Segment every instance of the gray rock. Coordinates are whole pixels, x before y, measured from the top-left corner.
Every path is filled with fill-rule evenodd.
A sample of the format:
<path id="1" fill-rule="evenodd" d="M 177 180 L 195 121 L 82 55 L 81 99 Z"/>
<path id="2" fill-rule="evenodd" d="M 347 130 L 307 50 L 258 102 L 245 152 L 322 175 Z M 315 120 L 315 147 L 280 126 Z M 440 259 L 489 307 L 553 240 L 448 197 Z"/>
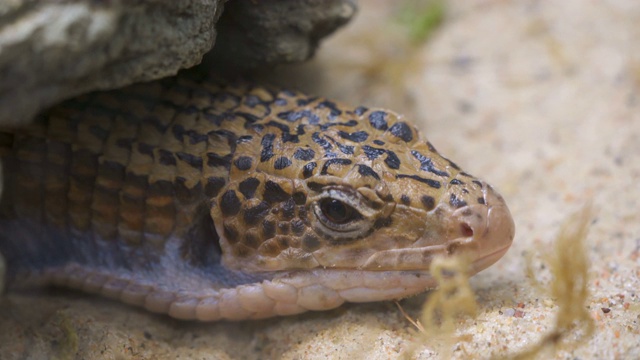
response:
<path id="1" fill-rule="evenodd" d="M 348 22 L 355 14 L 357 9 L 355 0 L 297 0 L 265 1 L 237 0 L 228 2 L 225 6 L 225 11 L 218 25 L 219 35 L 215 48 L 206 56 L 205 61 L 213 67 L 229 67 L 245 70 L 260 66 L 270 66 L 278 64 L 304 61 L 313 56 L 320 40 Z"/>
<path id="2" fill-rule="evenodd" d="M 0 125 L 16 125 L 26 123 L 38 112 L 62 100 L 90 91 L 117 88 L 133 83 L 155 79 L 175 74 L 178 70 L 196 65 L 213 46 L 216 36 L 216 23 L 225 5 L 229 19 L 220 23 L 225 34 L 220 40 L 221 48 L 216 51 L 214 66 L 220 66 L 224 62 L 241 63 L 245 69 L 259 65 L 305 60 L 313 54 L 319 40 L 349 20 L 355 11 L 354 0 L 301 0 L 269 1 L 235 0 L 226 2 L 222 0 L 125 0 L 103 1 L 77 0 L 57 1 L 3 0 L 0 4 Z"/>
<path id="3" fill-rule="evenodd" d="M 78 94 L 99 89 L 108 89 L 175 74 L 179 69 L 196 65 L 201 59 L 202 55 L 212 47 L 215 37 L 214 25 L 222 10 L 222 0 L 180 0 L 95 1 L 75 0 L 62 2 L 49 0 L 36 2 L 25 0 L 11 0 L 0 5 L 0 108 L 0 124 L 17 124 L 27 121 L 41 109 Z"/>

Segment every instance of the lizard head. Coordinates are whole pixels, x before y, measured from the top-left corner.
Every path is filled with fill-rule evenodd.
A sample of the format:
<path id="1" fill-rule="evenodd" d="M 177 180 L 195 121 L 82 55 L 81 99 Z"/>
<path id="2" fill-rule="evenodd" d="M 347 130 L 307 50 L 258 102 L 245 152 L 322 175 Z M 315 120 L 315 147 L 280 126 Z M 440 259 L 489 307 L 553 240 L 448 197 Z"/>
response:
<path id="1" fill-rule="evenodd" d="M 239 142 L 231 162 L 230 177 L 226 186 L 213 201 L 212 214 L 223 252 L 222 262 L 226 268 L 259 273 L 278 272 L 292 278 L 320 273 L 378 279 L 382 276 L 428 276 L 427 272 L 434 257 L 467 254 L 471 260 L 471 273 L 476 273 L 497 261 L 510 247 L 514 234 L 514 223 L 502 198 L 492 187 L 461 170 L 457 165 L 440 155 L 415 127 L 392 112 L 365 108 L 348 109 L 322 99 L 312 98 L 290 111 L 286 94 L 280 94 L 282 109 L 272 105 L 271 114 L 252 124 L 254 134 Z M 420 284 L 430 286 L 427 279 Z M 410 291 L 393 294 L 407 295 Z M 335 288 L 343 285 L 330 284 Z"/>

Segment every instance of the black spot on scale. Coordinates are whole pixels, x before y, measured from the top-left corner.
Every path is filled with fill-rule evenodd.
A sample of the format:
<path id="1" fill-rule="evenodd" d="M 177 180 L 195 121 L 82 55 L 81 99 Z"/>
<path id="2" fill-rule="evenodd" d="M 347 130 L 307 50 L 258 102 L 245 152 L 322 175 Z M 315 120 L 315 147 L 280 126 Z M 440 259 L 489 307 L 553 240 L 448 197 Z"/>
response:
<path id="1" fill-rule="evenodd" d="M 365 154 L 369 160 L 374 160 L 386 152 L 386 150 L 378 148 L 375 148 L 368 145 L 364 145 L 362 148 Z"/>
<path id="2" fill-rule="evenodd" d="M 373 143 L 380 146 L 384 145 L 385 143 L 384 141 L 376 139 L 377 140 L 373 140 Z"/>
<path id="3" fill-rule="evenodd" d="M 294 158 L 298 160 L 307 161 L 312 160 L 315 156 L 315 151 L 312 149 L 308 149 L 298 148 L 295 152 L 293 156 Z"/>
<path id="4" fill-rule="evenodd" d="M 168 125 L 168 124 L 163 123 L 157 116 L 147 116 L 142 119 L 142 124 L 151 126 L 152 127 L 157 131 L 160 133 L 165 133 L 167 129 Z M 176 109 L 179 107 L 174 106 L 170 106 Z M 166 106 L 169 103 L 165 103 Z"/>
<path id="5" fill-rule="evenodd" d="M 386 158 L 384 161 L 387 166 L 392 169 L 399 169 L 400 165 L 400 161 L 396 154 L 392 151 L 388 149 Z"/>
<path id="6" fill-rule="evenodd" d="M 474 177 L 470 174 L 465 172 L 460 172 L 459 174 L 466 177 Z"/>
<path id="7" fill-rule="evenodd" d="M 314 132 L 312 135 L 312 140 L 317 144 L 322 147 L 325 152 L 329 152 L 331 151 L 333 147 L 329 141 L 320 136 L 320 132 Z"/>
<path id="8" fill-rule="evenodd" d="M 225 179 L 221 177 L 209 177 L 205 185 L 204 190 L 205 195 L 209 198 L 213 198 L 213 197 L 217 196 L 220 191 L 224 186 L 226 183 Z"/>
<path id="9" fill-rule="evenodd" d="M 286 168 L 292 164 L 291 160 L 288 158 L 283 156 L 278 158 L 277 158 L 274 163 L 274 169 L 279 170 L 285 169 Z"/>
<path id="10" fill-rule="evenodd" d="M 236 194 L 236 192 L 232 190 L 227 190 L 222 196 L 220 202 L 220 209 L 224 216 L 235 216 L 239 212 L 241 205 L 240 201 Z"/>
<path id="11" fill-rule="evenodd" d="M 307 211 L 305 206 L 302 205 L 297 207 L 298 217 L 301 219 L 306 219 L 307 217 Z"/>
<path id="12" fill-rule="evenodd" d="M 283 143 L 290 142 L 294 143 L 298 143 L 300 142 L 299 137 L 298 135 L 285 132 L 287 133 L 282 133 L 282 137 L 281 135 L 282 141 Z"/>
<path id="13" fill-rule="evenodd" d="M 425 195 L 421 197 L 421 202 L 427 211 L 428 211 L 432 210 L 435 206 L 435 199 L 431 196 Z"/>
<path id="14" fill-rule="evenodd" d="M 270 127 L 274 127 L 278 129 L 283 132 L 290 132 L 290 130 L 289 126 L 286 125 L 276 121 L 270 121 L 265 124 L 265 125 Z"/>
<path id="15" fill-rule="evenodd" d="M 295 143 L 299 143 L 299 138 L 297 134 L 291 134 L 290 132 L 290 128 L 286 125 L 275 121 L 271 121 L 266 124 L 266 125 L 271 127 L 275 127 L 277 128 L 282 132 L 281 137 L 283 143 L 290 142 Z M 302 128 L 303 132 L 304 134 L 304 128 Z"/>
<path id="16" fill-rule="evenodd" d="M 182 141 L 182 138 L 185 132 L 185 127 L 179 124 L 175 124 L 171 129 L 171 131 L 175 139 L 179 141 Z"/>
<path id="17" fill-rule="evenodd" d="M 310 182 L 307 183 L 308 188 L 313 191 L 316 192 L 321 192 L 324 187 L 324 185 L 319 183 L 310 181 Z"/>
<path id="18" fill-rule="evenodd" d="M 350 159 L 334 158 L 326 161 L 323 166 L 320 173 L 322 175 L 326 175 L 329 167 L 330 166 L 334 164 L 341 165 L 349 165 L 353 163 Z"/>
<path id="19" fill-rule="evenodd" d="M 260 99 L 257 96 L 253 95 L 247 95 L 244 100 L 244 104 L 249 107 L 253 108 L 257 105 L 262 103 Z"/>
<path id="20" fill-rule="evenodd" d="M 206 134 L 199 133 L 193 130 L 190 130 L 186 132 L 187 137 L 188 136 L 190 144 L 196 144 L 202 142 L 206 142 L 208 139 L 208 135 Z"/>
<path id="21" fill-rule="evenodd" d="M 415 180 L 428 185 L 429 186 L 437 189 L 441 187 L 441 183 L 438 181 L 430 179 L 423 178 L 419 176 L 415 175 L 411 175 L 400 174 L 396 175 L 396 178 L 407 178 Z"/>
<path id="22" fill-rule="evenodd" d="M 411 150 L 411 154 L 421 163 L 420 170 L 430 172 L 436 175 L 445 177 L 450 175 L 447 172 L 436 169 L 436 168 L 431 159 L 425 156 L 416 150 Z"/>
<path id="23" fill-rule="evenodd" d="M 247 225 L 254 225 L 263 220 L 268 213 L 270 208 L 268 204 L 264 200 L 257 205 L 253 207 L 244 210 L 243 219 Z"/>
<path id="24" fill-rule="evenodd" d="M 303 98 L 299 97 L 296 101 L 297 106 L 300 107 L 305 106 L 313 102 L 319 98 L 317 97 L 309 97 Z"/>
<path id="25" fill-rule="evenodd" d="M 284 202 L 282 206 L 282 218 L 285 220 L 291 220 L 295 215 L 295 202 L 293 198 L 290 198 Z"/>
<path id="26" fill-rule="evenodd" d="M 313 175 L 313 171 L 317 166 L 318 165 L 314 162 L 309 162 L 311 163 L 307 163 L 303 168 L 303 178 L 306 179 L 312 176 Z"/>
<path id="27" fill-rule="evenodd" d="M 245 125 L 246 127 L 247 123 L 252 124 L 260 120 L 261 118 L 253 114 L 248 113 L 244 112 L 241 112 L 237 111 L 239 112 L 234 112 L 234 116 L 235 115 L 244 119 L 245 121 Z"/>
<path id="28" fill-rule="evenodd" d="M 173 153 L 167 150 L 163 149 L 159 149 L 158 152 L 158 159 L 159 163 L 163 165 L 174 166 L 176 165 L 176 160 Z"/>
<path id="29" fill-rule="evenodd" d="M 295 97 L 297 94 L 293 91 L 289 89 L 285 89 L 281 90 L 281 92 L 282 94 L 287 96 L 288 97 Z"/>
<path id="30" fill-rule="evenodd" d="M 386 119 L 387 113 L 383 111 L 373 111 L 369 116 L 369 121 L 372 127 L 373 127 L 378 130 L 384 131 L 388 129 L 388 124 Z"/>
<path id="31" fill-rule="evenodd" d="M 185 177 L 177 176 L 175 179 L 174 190 L 176 197 L 180 203 L 186 204 L 195 201 L 202 195 L 203 187 L 201 182 L 196 183 L 193 187 L 189 188 L 187 185 L 187 180 Z"/>
<path id="32" fill-rule="evenodd" d="M 272 181 L 266 181 L 263 195 L 263 199 L 269 203 L 277 203 L 282 202 L 290 198 L 292 196 L 284 190 L 280 185 Z"/>
<path id="33" fill-rule="evenodd" d="M 228 169 L 230 168 L 231 158 L 231 154 L 228 154 L 224 156 L 221 156 L 215 153 L 207 153 L 207 165 L 213 167 L 219 166 Z"/>
<path id="34" fill-rule="evenodd" d="M 362 116 L 367 110 L 368 112 L 368 108 L 363 106 L 360 106 L 354 110 L 354 113 L 359 116 Z"/>
<path id="35" fill-rule="evenodd" d="M 249 170 L 252 166 L 252 158 L 248 156 L 241 156 L 237 158 L 236 158 L 234 162 L 234 165 L 240 170 Z"/>
<path id="36" fill-rule="evenodd" d="M 251 177 L 240 182 L 238 188 L 245 198 L 248 199 L 253 198 L 255 194 L 255 192 L 260 182 L 257 178 Z"/>
<path id="37" fill-rule="evenodd" d="M 234 152 L 235 150 L 236 145 L 237 141 L 237 135 L 233 132 L 229 130 L 214 130 L 207 133 L 209 137 L 214 137 L 213 141 L 219 141 L 222 139 L 225 139 L 227 143 L 231 148 L 231 152 Z M 220 140 L 216 139 L 217 138 L 215 137 L 220 138 Z"/>
<path id="38" fill-rule="evenodd" d="M 476 184 L 478 187 L 482 189 L 483 186 L 481 182 L 477 180 L 473 180 L 472 183 Z"/>
<path id="39" fill-rule="evenodd" d="M 244 135 L 237 138 L 237 144 L 245 143 L 250 142 L 253 138 L 253 136 L 251 135 Z"/>
<path id="40" fill-rule="evenodd" d="M 248 129 L 252 129 L 254 131 L 258 133 L 261 133 L 264 129 L 264 125 L 260 124 L 251 124 Z"/>
<path id="41" fill-rule="evenodd" d="M 263 232 L 263 236 L 265 239 L 272 238 L 276 233 L 276 226 L 274 221 L 265 219 L 262 223 Z"/>
<path id="42" fill-rule="evenodd" d="M 299 121 L 306 118 L 308 123 L 312 125 L 318 124 L 320 122 L 320 118 L 310 110 L 304 110 L 300 111 L 292 111 L 282 112 L 276 115 L 277 117 L 283 120 L 290 122 L 294 122 Z"/>
<path id="43" fill-rule="evenodd" d="M 291 229 L 294 235 L 300 236 L 304 233 L 305 227 L 304 222 L 300 219 L 293 219 L 291 222 Z"/>
<path id="44" fill-rule="evenodd" d="M 261 143 L 262 147 L 260 160 L 261 162 L 265 162 L 272 158 L 274 156 L 273 149 L 273 142 L 275 139 L 275 134 L 267 134 L 262 138 Z"/>
<path id="45" fill-rule="evenodd" d="M 413 135 L 412 131 L 410 127 L 407 123 L 403 122 L 398 122 L 391 126 L 389 130 L 393 135 L 401 139 L 406 142 L 411 142 L 413 139 Z"/>
<path id="46" fill-rule="evenodd" d="M 348 133 L 344 131 L 339 131 L 338 134 L 341 138 L 349 140 L 355 142 L 361 142 L 366 141 L 368 137 L 368 133 L 364 131 L 359 131 L 351 133 Z"/>
<path id="47" fill-rule="evenodd" d="M 220 114 L 213 113 L 209 112 L 214 110 L 211 108 L 207 108 L 202 110 L 202 114 L 201 114 L 207 122 L 216 125 L 216 127 L 219 127 L 224 121 L 228 121 L 233 119 L 233 115 L 229 112 L 225 112 L 221 114 Z"/>
<path id="48" fill-rule="evenodd" d="M 236 105 L 238 105 L 241 103 L 242 97 L 228 91 L 224 91 L 216 94 L 216 97 L 220 100 L 218 101 L 225 102 L 231 102 Z M 196 88 L 191 88 L 194 92 L 198 91 L 202 91 L 203 96 L 208 96 L 211 94 L 203 88 L 199 87 L 194 87 Z"/>
<path id="49" fill-rule="evenodd" d="M 410 205 L 411 201 L 410 197 L 405 194 L 402 194 L 400 200 L 402 204 L 406 205 Z"/>
<path id="50" fill-rule="evenodd" d="M 304 192 L 297 192 L 292 195 L 293 199 L 296 205 L 305 205 L 306 203 L 307 198 Z"/>
<path id="51" fill-rule="evenodd" d="M 330 109 L 330 117 L 334 117 L 338 116 L 342 114 L 342 111 L 338 109 L 337 105 L 335 103 L 328 100 L 325 100 L 321 102 L 316 106 L 316 109 L 326 108 Z"/>
<path id="52" fill-rule="evenodd" d="M 459 208 L 463 207 L 467 205 L 466 201 L 463 200 L 457 197 L 453 194 L 451 194 L 450 197 L 449 202 L 451 206 L 455 208 Z"/>
<path id="53" fill-rule="evenodd" d="M 176 155 L 178 159 L 186 163 L 192 167 L 199 170 L 202 170 L 203 162 L 201 157 L 200 156 L 196 156 L 192 154 L 183 152 L 177 152 Z"/>
<path id="54" fill-rule="evenodd" d="M 377 180 L 381 180 L 378 174 L 370 167 L 366 165 L 360 164 L 358 164 L 358 171 L 360 175 L 367 177 L 372 177 Z"/>
<path id="55" fill-rule="evenodd" d="M 334 126 L 343 126 L 352 127 L 358 125 L 358 121 L 353 119 L 346 122 L 339 122 L 325 123 L 320 125 L 320 130 L 325 131 L 331 127 Z"/>
<path id="56" fill-rule="evenodd" d="M 465 183 L 457 179 L 453 179 L 448 183 L 451 185 L 462 185 Z"/>
<path id="57" fill-rule="evenodd" d="M 336 144 L 341 152 L 347 155 L 353 155 L 354 153 L 354 146 L 345 145 L 338 142 L 336 142 Z"/>
<path id="58" fill-rule="evenodd" d="M 486 203 L 483 197 L 478 197 L 477 200 L 478 204 L 480 204 L 485 205 Z"/>

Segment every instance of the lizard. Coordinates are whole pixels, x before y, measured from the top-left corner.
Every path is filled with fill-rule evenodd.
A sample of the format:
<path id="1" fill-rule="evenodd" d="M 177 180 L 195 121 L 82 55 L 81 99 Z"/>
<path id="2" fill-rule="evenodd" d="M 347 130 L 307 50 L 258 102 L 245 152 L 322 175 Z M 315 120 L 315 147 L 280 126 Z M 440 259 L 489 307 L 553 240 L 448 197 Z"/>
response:
<path id="1" fill-rule="evenodd" d="M 347 302 L 364 302 L 397 299 L 419 293 L 435 285 L 428 269 L 434 257 L 467 254 L 471 258 L 470 275 L 484 269 L 503 257 L 514 239 L 514 223 L 504 199 L 490 185 L 469 174 L 437 151 L 412 124 L 399 114 L 379 108 L 353 107 L 320 97 L 243 82 L 224 84 L 206 77 L 180 76 L 81 96 L 42 113 L 28 127 L 0 128 L 0 158 L 2 162 L 3 188 L 0 203 L 0 251 L 6 259 L 8 289 L 53 285 L 99 294 L 179 319 L 204 321 L 257 319 L 331 309 Z"/>

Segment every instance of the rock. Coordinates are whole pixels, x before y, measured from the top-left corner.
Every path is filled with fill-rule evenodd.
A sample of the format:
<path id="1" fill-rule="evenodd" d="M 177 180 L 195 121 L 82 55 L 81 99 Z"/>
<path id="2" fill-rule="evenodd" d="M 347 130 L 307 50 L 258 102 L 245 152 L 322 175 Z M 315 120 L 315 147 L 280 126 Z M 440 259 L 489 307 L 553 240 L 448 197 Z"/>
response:
<path id="1" fill-rule="evenodd" d="M 228 7 L 228 20 L 220 22 L 225 34 L 220 40 L 221 48 L 217 49 L 214 64 L 223 62 L 242 63 L 245 69 L 259 65 L 305 60 L 313 54 L 320 38 L 327 35 L 346 22 L 356 12 L 353 0 L 258 1 L 248 0 L 139 0 L 133 4 L 125 0 L 107 1 L 71 0 L 63 2 L 49 1 L 9 0 L 0 3 L 0 125 L 16 125 L 26 123 L 38 112 L 62 100 L 90 91 L 111 89 L 175 74 L 178 70 L 196 65 L 213 46 L 216 39 L 216 23 L 224 7 Z"/>
<path id="2" fill-rule="evenodd" d="M 200 1 L 140 1 L 134 6 L 122 1 L 99 2 L 80 0 L 64 2 L 35 2 L 24 0 L 15 0 L 0 6 L 0 73 L 2 77 L 0 84 L 0 124 L 16 124 L 29 120 L 36 112 L 61 100 L 92 90 L 116 88 L 129 84 L 175 74 L 179 69 L 192 66 L 199 62 L 203 54 L 211 48 L 215 38 L 214 24 L 222 10 L 221 0 Z"/>
<path id="3" fill-rule="evenodd" d="M 242 70 L 263 66 L 270 66 L 278 64 L 304 61 L 313 56 L 320 40 L 348 22 L 355 14 L 357 9 L 355 0 L 305 0 L 263 1 L 237 0 L 228 2 L 225 6 L 225 11 L 218 25 L 220 35 L 215 48 L 206 57 L 206 62 L 215 67 L 230 67 Z"/>

